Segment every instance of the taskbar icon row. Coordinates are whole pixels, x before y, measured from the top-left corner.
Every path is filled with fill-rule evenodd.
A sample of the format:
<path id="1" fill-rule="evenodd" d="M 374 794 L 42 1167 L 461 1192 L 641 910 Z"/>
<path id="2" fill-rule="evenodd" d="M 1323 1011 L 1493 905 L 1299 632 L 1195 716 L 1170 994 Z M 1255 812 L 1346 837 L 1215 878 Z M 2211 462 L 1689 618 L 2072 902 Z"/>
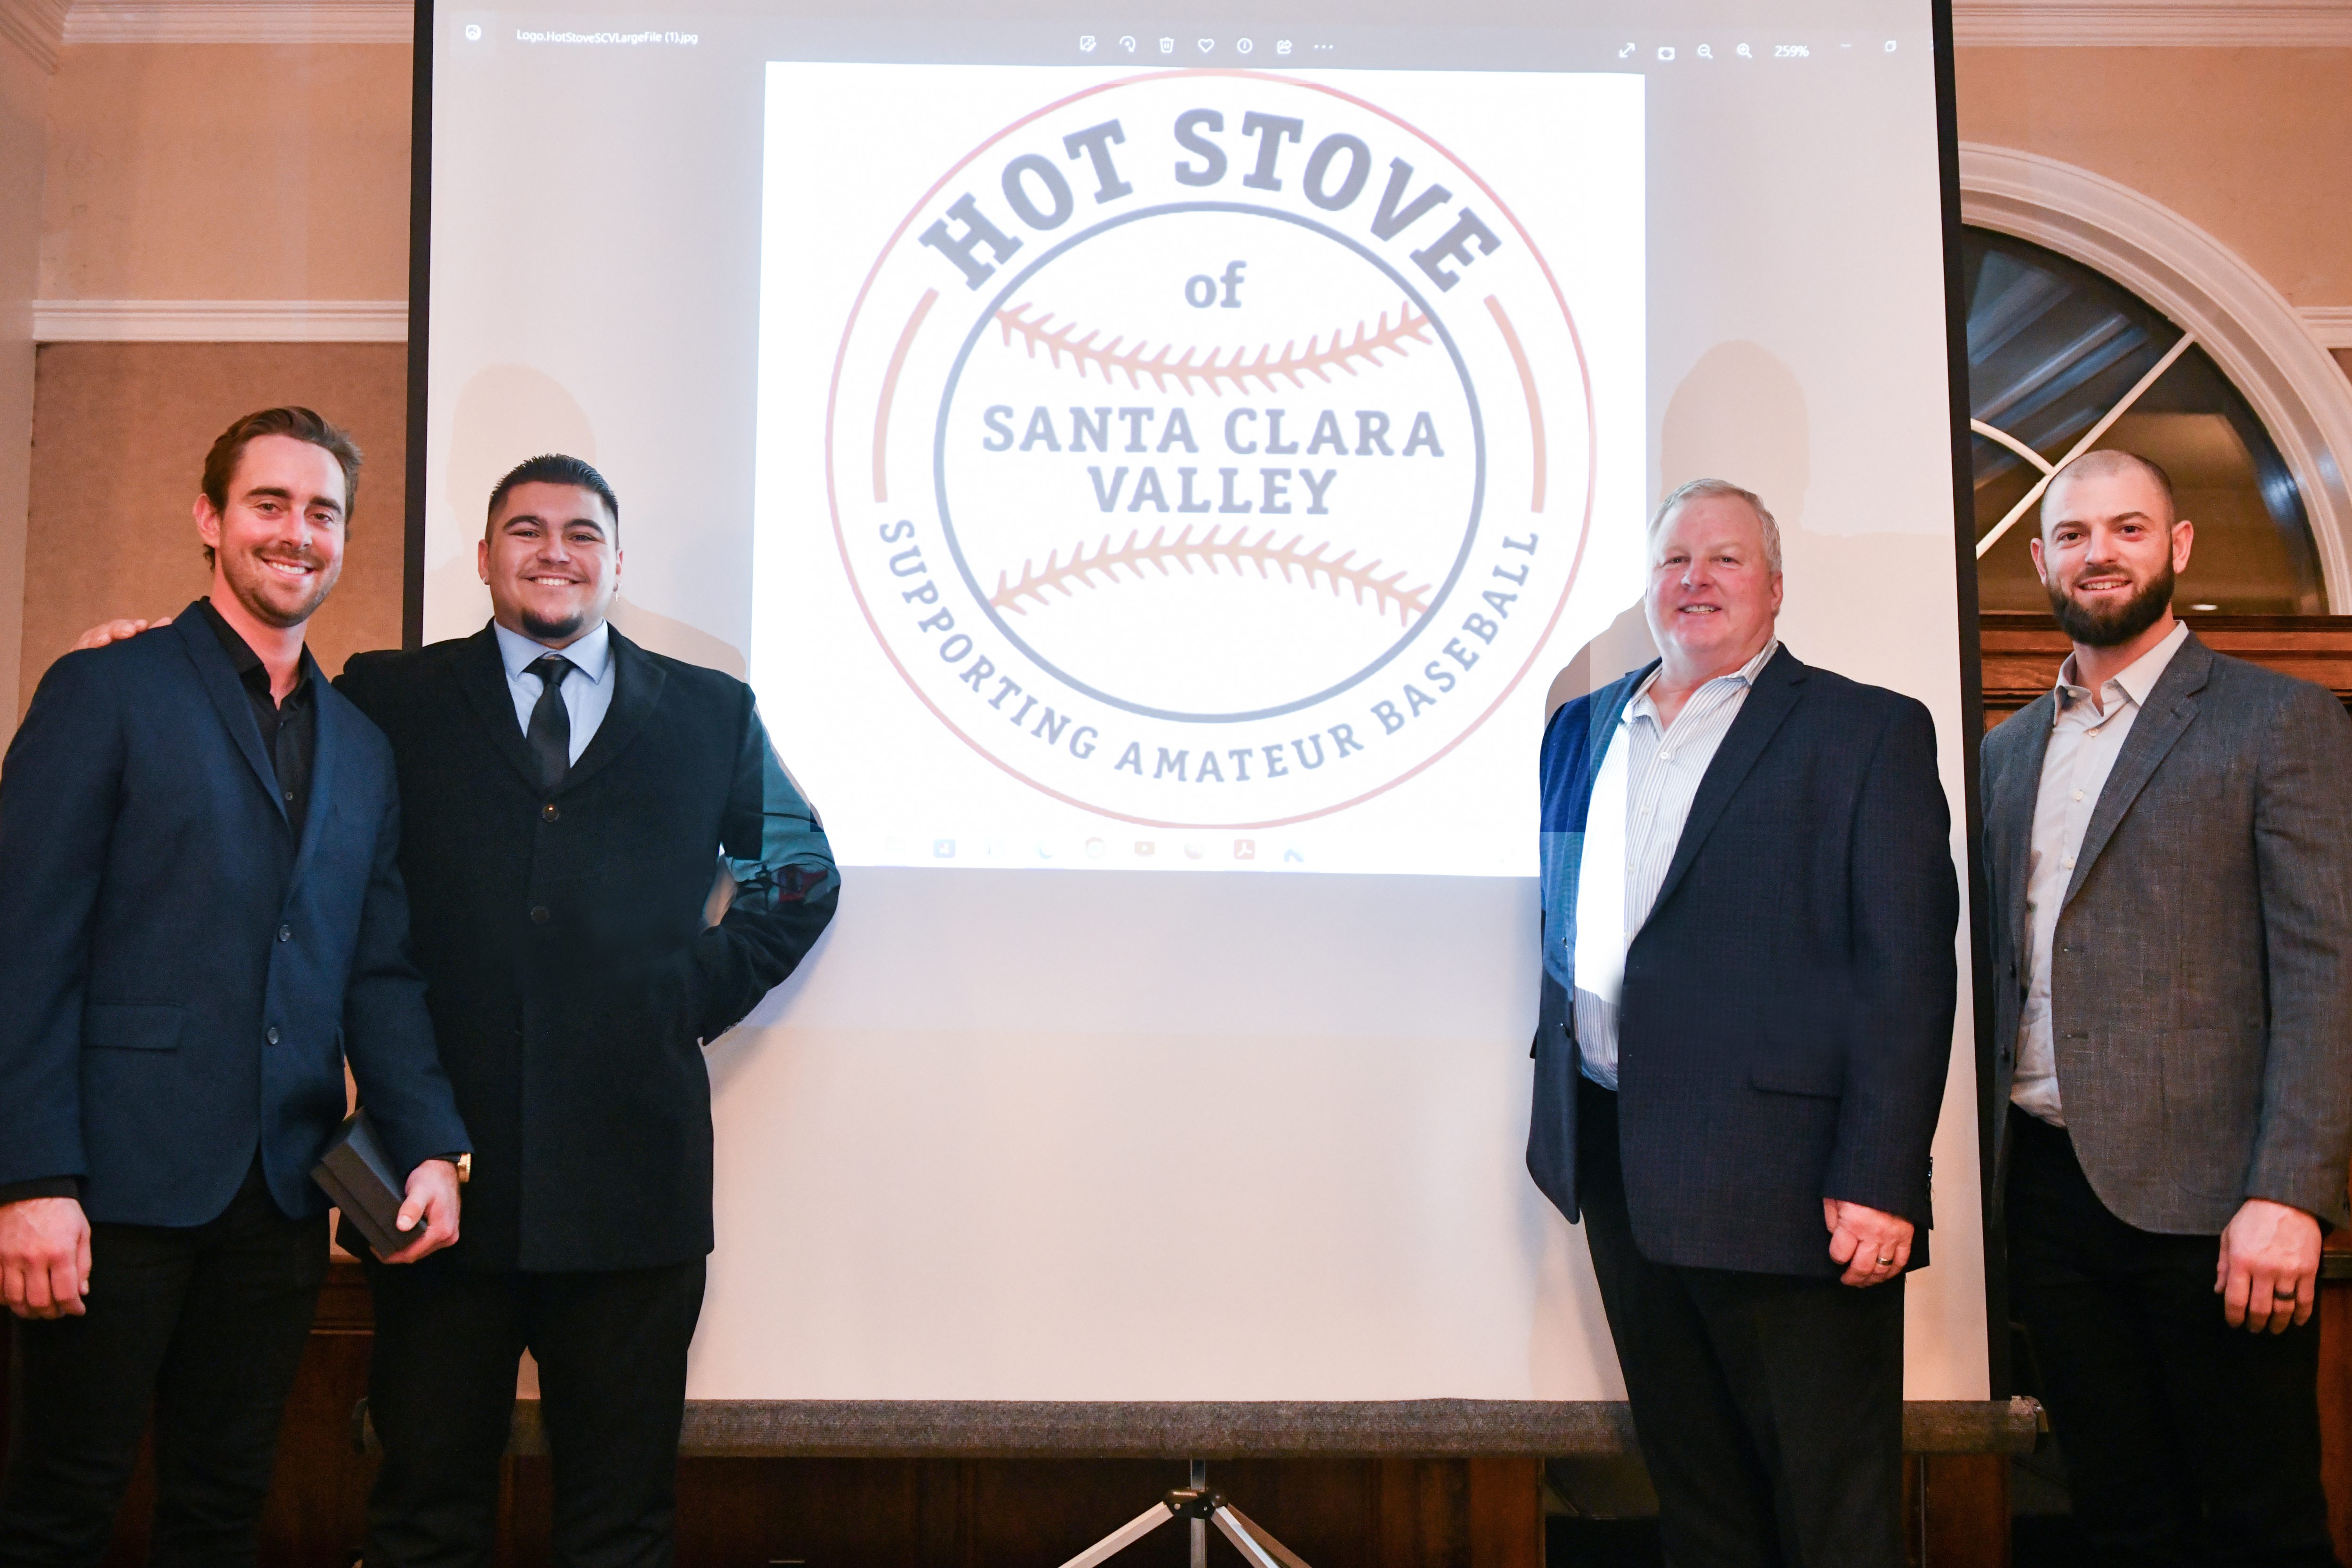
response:
<path id="1" fill-rule="evenodd" d="M 984 866 L 1091 865 L 1108 867 L 1268 867 L 1299 868 L 1307 866 L 1307 853 L 1295 845 L 1271 842 L 1253 837 L 1226 837 L 1200 833 L 1173 837 L 1140 836 L 1127 837 L 1095 836 L 1076 839 L 935 837 L 927 839 L 890 837 L 882 846 L 885 864 L 909 865 L 930 861 Z"/>

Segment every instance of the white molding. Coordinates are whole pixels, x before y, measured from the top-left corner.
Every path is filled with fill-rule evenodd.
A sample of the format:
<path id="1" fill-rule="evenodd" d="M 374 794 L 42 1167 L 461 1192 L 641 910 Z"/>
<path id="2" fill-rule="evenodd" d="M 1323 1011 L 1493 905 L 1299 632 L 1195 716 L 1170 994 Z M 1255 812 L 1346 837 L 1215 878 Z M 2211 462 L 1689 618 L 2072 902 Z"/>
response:
<path id="1" fill-rule="evenodd" d="M 0 0 L 0 37 L 17 47 L 47 72 L 53 72 L 57 65 L 70 0 Z"/>
<path id="2" fill-rule="evenodd" d="M 2322 346 L 2330 350 L 2352 350 L 2352 306 L 2304 307 L 2300 313 L 2306 325 Z"/>
<path id="3" fill-rule="evenodd" d="M 402 342 L 407 336 L 408 305 L 406 300 L 38 300 L 32 304 L 35 342 Z"/>
<path id="4" fill-rule="evenodd" d="M 74 0 L 64 15 L 62 37 L 65 44 L 412 44 L 415 11 L 407 0 Z M 23 4 L 26 0 L 0 0 L 0 4 Z"/>
<path id="5" fill-rule="evenodd" d="M 2347 491 L 2344 463 L 2352 458 L 2352 384 L 2301 315 L 2252 267 L 2199 226 L 2135 190 L 2074 165 L 2012 149 L 1963 142 L 1959 150 L 1963 220 L 2057 250 L 2115 280 L 2190 331 L 2252 405 L 2298 482 L 2318 549 L 2330 610 L 2352 614 L 2352 491 Z"/>
<path id="6" fill-rule="evenodd" d="M 1954 37 L 1958 47 L 2352 47 L 2352 5 L 2344 0 L 2269 0 L 2265 3 L 2232 4 L 2218 0 L 2073 0 L 2069 3 L 2042 3 L 2039 0 L 1954 0 Z"/>

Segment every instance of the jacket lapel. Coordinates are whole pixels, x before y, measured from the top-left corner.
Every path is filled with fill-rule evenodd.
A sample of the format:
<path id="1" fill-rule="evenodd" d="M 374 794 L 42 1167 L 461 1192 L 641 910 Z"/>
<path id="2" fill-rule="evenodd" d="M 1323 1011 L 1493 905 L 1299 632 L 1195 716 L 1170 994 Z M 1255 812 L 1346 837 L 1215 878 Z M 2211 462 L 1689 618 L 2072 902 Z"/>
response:
<path id="1" fill-rule="evenodd" d="M 656 708 L 667 678 L 658 662 L 614 629 L 608 633 L 615 689 L 606 713 L 583 752 L 569 771 L 561 788 L 567 791 L 604 768 L 630 744 Z"/>
<path id="2" fill-rule="evenodd" d="M 496 636 L 488 624 L 469 639 L 457 664 L 459 683 L 490 736 L 494 747 L 512 765 L 533 791 L 539 790 L 539 772 L 518 719 Z"/>
<path id="3" fill-rule="evenodd" d="M 1673 858 L 1651 907 L 1662 909 L 1692 864 L 1710 830 L 1799 698 L 1809 669 L 1783 646 L 1760 673 L 1700 782 Z"/>
<path id="4" fill-rule="evenodd" d="M 2055 715 L 2055 696 L 2046 692 L 2023 710 L 2018 721 L 2024 731 L 2021 752 L 2000 775 L 1992 798 L 1983 802 L 1990 838 L 1989 862 L 1999 877 L 2002 899 L 1999 913 L 2012 952 L 2022 954 L 2029 951 L 2026 914 L 2027 862 L 2039 787 Z"/>
<path id="5" fill-rule="evenodd" d="M 2197 715 L 2197 695 L 2207 683 L 2214 658 L 2210 651 L 2191 633 L 2166 668 L 2133 725 L 2096 804 L 2061 907 L 2070 903 L 2143 787 Z"/>
<path id="6" fill-rule="evenodd" d="M 194 602 L 174 619 L 170 629 L 178 634 L 211 702 L 263 793 L 284 823 L 285 809 L 277 786 L 275 769 L 262 750 L 260 735 L 244 687 L 199 602 Z"/>

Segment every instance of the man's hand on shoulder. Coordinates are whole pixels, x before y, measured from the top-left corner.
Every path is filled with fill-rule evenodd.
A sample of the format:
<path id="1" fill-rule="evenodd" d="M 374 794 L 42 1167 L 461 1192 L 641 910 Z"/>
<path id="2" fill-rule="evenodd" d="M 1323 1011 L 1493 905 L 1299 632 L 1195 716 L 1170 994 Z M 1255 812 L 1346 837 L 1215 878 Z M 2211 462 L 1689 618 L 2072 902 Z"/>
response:
<path id="1" fill-rule="evenodd" d="M 1914 1234 L 1912 1222 L 1857 1203 L 1827 1198 L 1823 1200 L 1824 1224 L 1830 1234 L 1829 1252 L 1832 1261 L 1846 1267 L 1841 1283 L 1856 1288 L 1874 1286 L 1900 1276 L 1908 1260 Z"/>
<path id="2" fill-rule="evenodd" d="M 128 639 L 151 629 L 159 629 L 172 624 L 173 616 L 165 616 L 151 620 L 129 618 L 111 620 L 88 629 L 73 644 L 74 651 L 100 648 L 112 643 Z"/>
<path id="3" fill-rule="evenodd" d="M 415 1229 L 416 1239 L 383 1260 L 389 1264 L 413 1263 L 457 1241 L 459 1234 L 459 1184 L 456 1164 L 447 1159 L 428 1159 L 419 1163 L 411 1173 L 405 1185 L 406 1196 L 395 1222 L 405 1232 Z"/>
<path id="4" fill-rule="evenodd" d="M 2231 1326 L 2276 1333 L 2308 1321 L 2315 1306 L 2321 1237 L 2317 1219 L 2302 1210 L 2265 1199 L 2252 1198 L 2243 1204 L 2221 1235 L 2214 1290 L 2223 1297 L 2225 1318 Z"/>
<path id="5" fill-rule="evenodd" d="M 80 1204 L 73 1197 L 35 1197 L 0 1205 L 0 1299 L 16 1317 L 45 1319 L 84 1314 L 90 1273 L 90 1231 Z"/>

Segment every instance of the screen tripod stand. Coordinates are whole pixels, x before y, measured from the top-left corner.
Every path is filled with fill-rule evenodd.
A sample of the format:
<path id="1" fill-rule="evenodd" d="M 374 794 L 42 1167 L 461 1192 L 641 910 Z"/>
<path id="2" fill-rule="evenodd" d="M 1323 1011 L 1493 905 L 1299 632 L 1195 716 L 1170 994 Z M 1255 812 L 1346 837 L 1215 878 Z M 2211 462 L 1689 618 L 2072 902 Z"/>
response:
<path id="1" fill-rule="evenodd" d="M 1190 1568 L 1207 1568 L 1207 1528 L 1213 1523 L 1255 1568 L 1308 1568 L 1303 1561 L 1207 1486 L 1205 1462 L 1195 1460 L 1191 1464 L 1189 1487 L 1171 1489 L 1143 1513 L 1063 1564 L 1063 1568 L 1094 1568 L 1161 1526 L 1180 1519 L 1188 1521 L 1191 1539 Z"/>

